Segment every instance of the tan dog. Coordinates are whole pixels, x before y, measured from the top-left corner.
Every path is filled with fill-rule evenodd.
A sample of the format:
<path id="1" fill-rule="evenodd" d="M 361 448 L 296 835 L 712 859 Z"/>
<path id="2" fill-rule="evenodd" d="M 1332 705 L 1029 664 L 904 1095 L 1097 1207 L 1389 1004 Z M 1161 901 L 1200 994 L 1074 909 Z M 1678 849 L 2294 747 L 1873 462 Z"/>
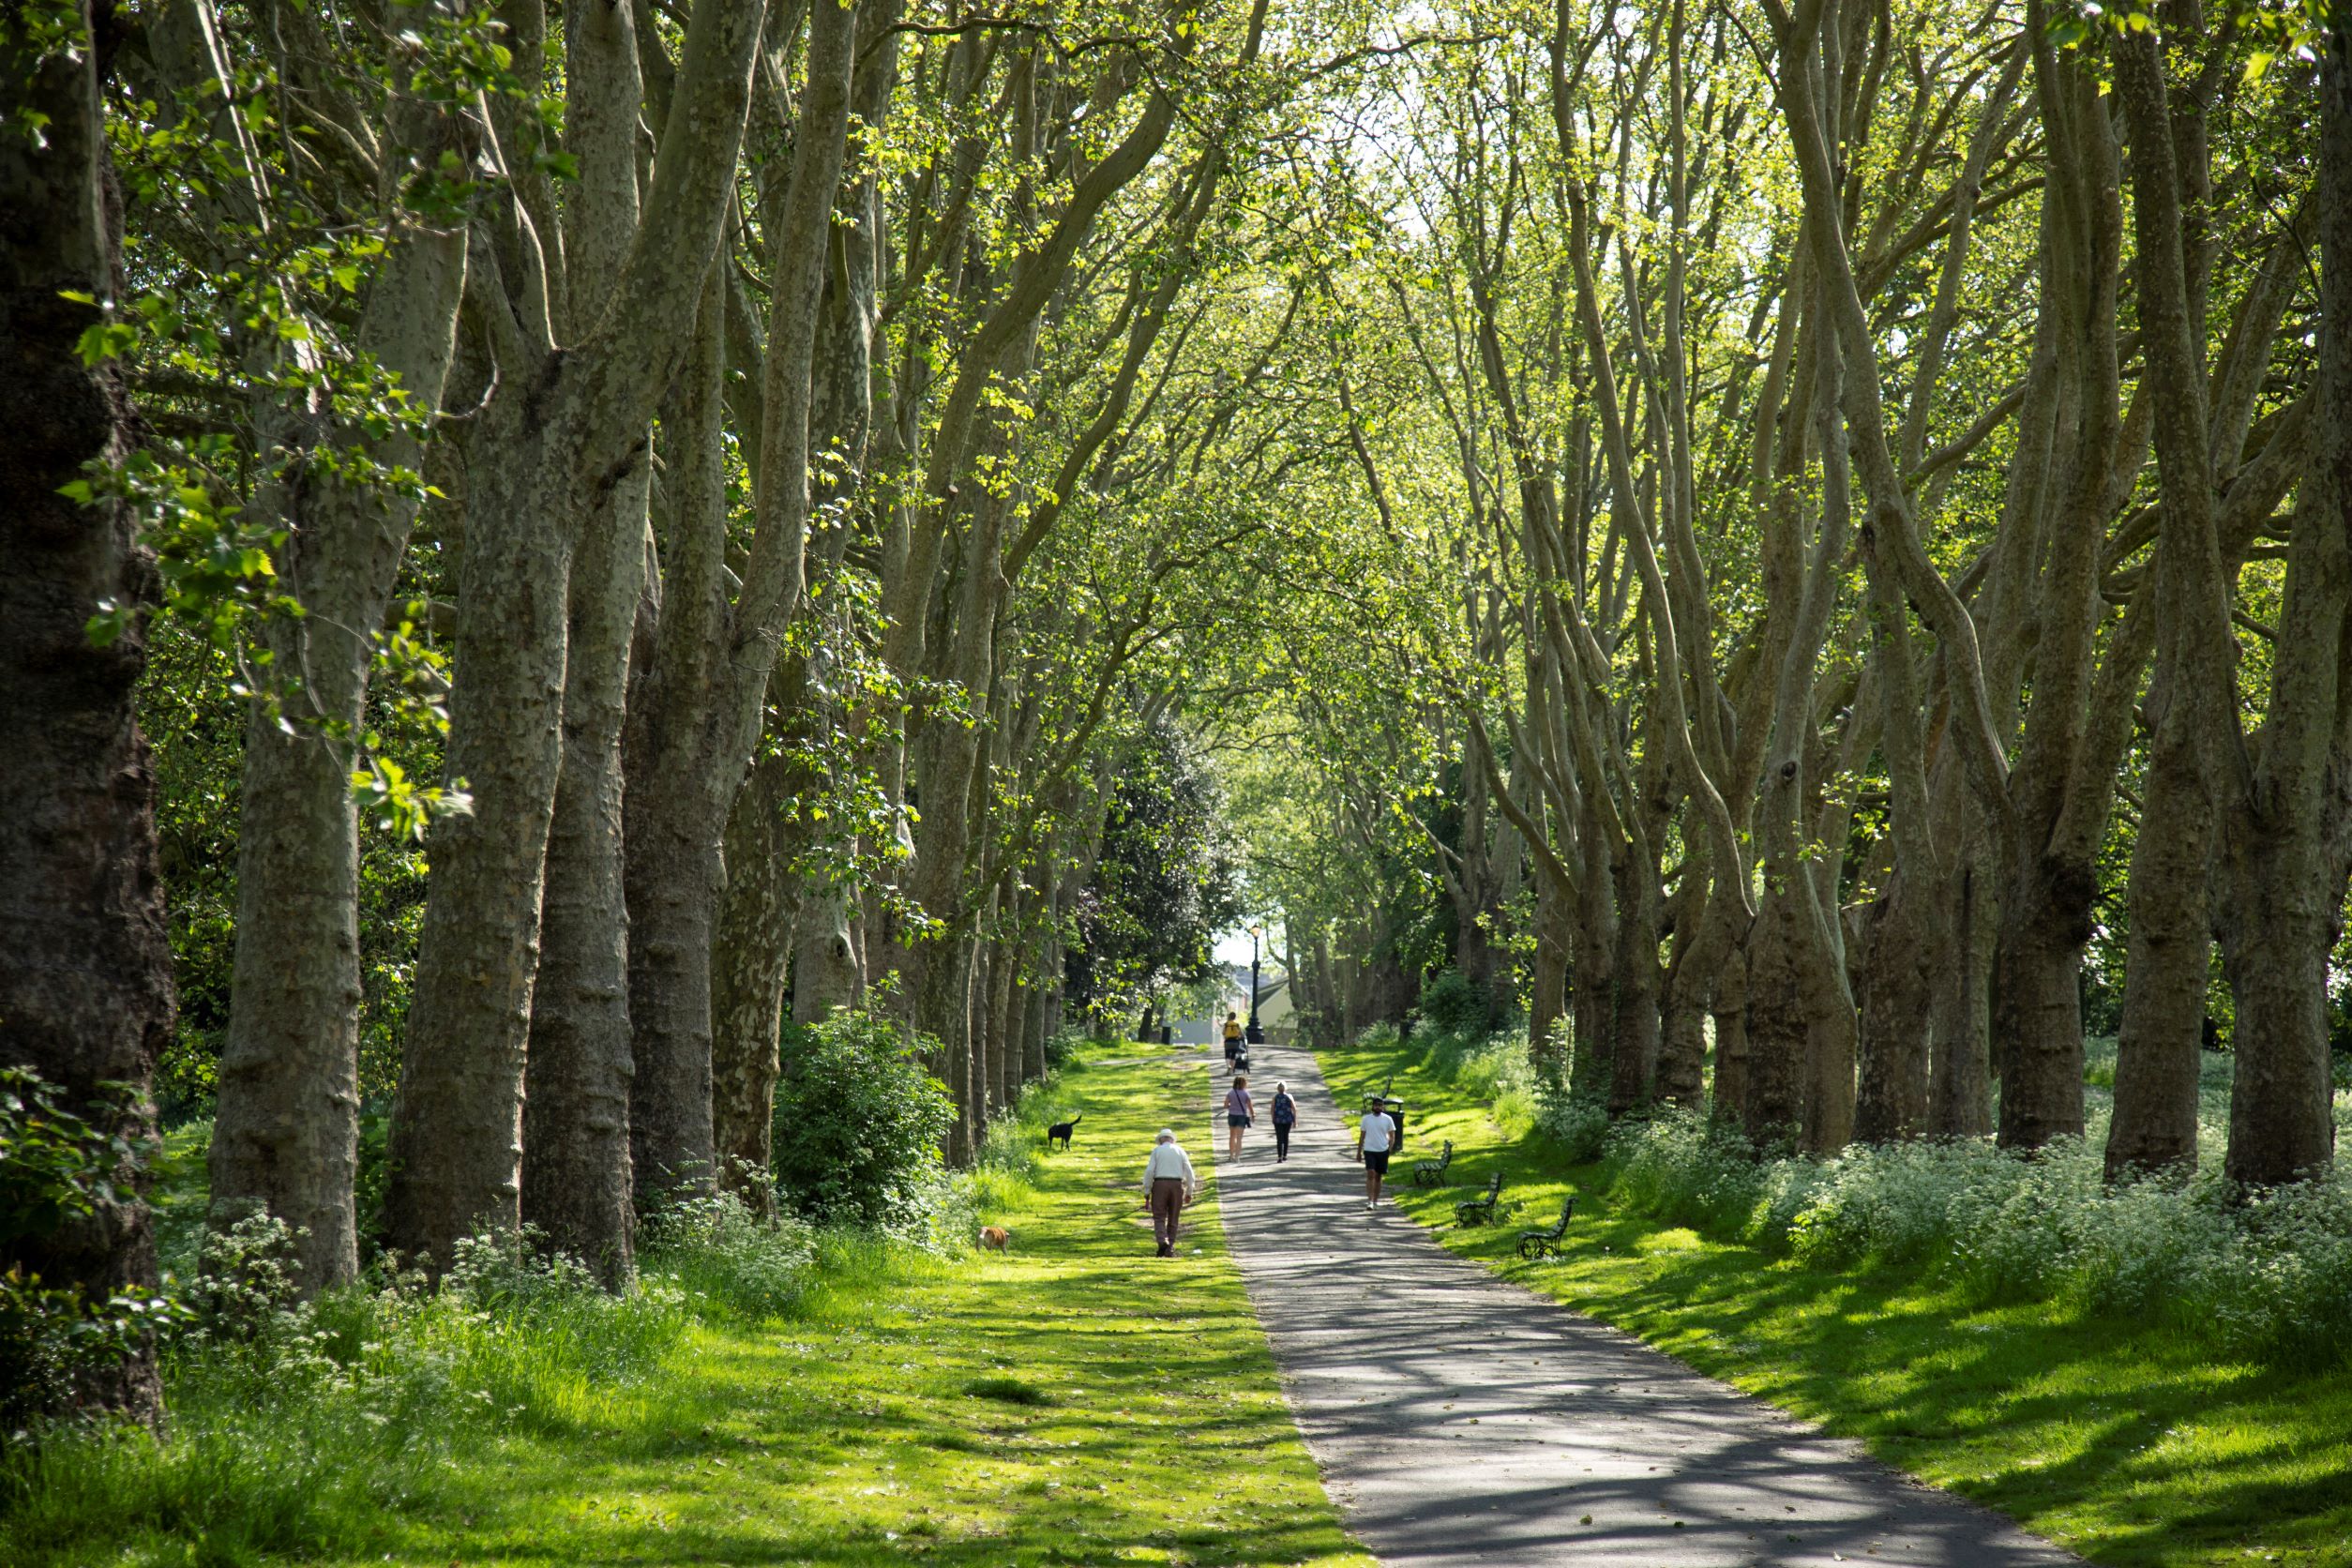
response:
<path id="1" fill-rule="evenodd" d="M 1002 1252 L 1009 1250 L 1010 1231 L 1003 1227 L 991 1225 L 982 1228 L 979 1232 L 979 1243 L 983 1247 Z"/>

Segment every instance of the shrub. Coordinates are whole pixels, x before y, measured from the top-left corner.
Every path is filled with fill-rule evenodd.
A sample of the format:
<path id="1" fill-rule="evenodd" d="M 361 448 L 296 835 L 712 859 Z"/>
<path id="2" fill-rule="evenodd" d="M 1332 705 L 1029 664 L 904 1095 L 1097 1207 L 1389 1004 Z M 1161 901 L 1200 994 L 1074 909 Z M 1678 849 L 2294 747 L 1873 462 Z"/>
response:
<path id="1" fill-rule="evenodd" d="M 1610 1126 L 1605 1100 L 1598 1095 L 1571 1093 L 1563 1085 L 1538 1083 L 1535 1131 L 1559 1147 L 1572 1163 L 1585 1164 L 1601 1156 Z"/>
<path id="2" fill-rule="evenodd" d="M 1493 995 L 1489 988 L 1480 985 L 1455 969 L 1446 969 L 1423 989 L 1417 1012 L 1420 1018 L 1437 1033 L 1468 1039 L 1483 1038 L 1495 1021 Z"/>
<path id="3" fill-rule="evenodd" d="M 890 1021 L 863 1012 L 838 1008 L 824 1022 L 791 1029 L 776 1096 L 774 1166 L 780 1197 L 797 1214 L 818 1223 L 874 1227 L 907 1224 L 926 1216 L 936 1195 L 940 1147 L 956 1115 L 947 1088 L 922 1068 L 907 1037 Z"/>

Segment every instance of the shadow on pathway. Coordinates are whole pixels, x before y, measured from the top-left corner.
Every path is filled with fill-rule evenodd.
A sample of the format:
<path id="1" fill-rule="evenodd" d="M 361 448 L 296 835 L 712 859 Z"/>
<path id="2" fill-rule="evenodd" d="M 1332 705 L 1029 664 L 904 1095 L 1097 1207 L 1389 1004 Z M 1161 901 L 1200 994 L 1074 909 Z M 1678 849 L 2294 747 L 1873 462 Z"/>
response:
<path id="1" fill-rule="evenodd" d="M 1810 1568 L 1842 1561 L 1927 1568 L 2037 1568 L 2080 1561 L 1985 1509 L 1915 1482 L 1631 1338 L 1527 1292 L 1445 1251 L 1425 1229 L 1388 1207 L 1364 1212 L 1361 1168 L 1351 1161 L 1353 1107 L 1344 1121 L 1309 1053 L 1257 1047 L 1250 1082 L 1260 1114 L 1240 1162 L 1225 1160 L 1223 1115 L 1211 1114 L 1222 1220 L 1305 1438 L 1351 1530 L 1387 1564 L 1601 1565 L 1618 1568 Z M 1302 1112 L 1289 1163 L 1275 1165 L 1266 1113 L 1276 1079 L 1287 1080 Z M 1214 1102 L 1228 1082 L 1220 1061 L 1212 1075 Z M 1391 1174 L 1409 1181 L 1410 1149 Z"/>

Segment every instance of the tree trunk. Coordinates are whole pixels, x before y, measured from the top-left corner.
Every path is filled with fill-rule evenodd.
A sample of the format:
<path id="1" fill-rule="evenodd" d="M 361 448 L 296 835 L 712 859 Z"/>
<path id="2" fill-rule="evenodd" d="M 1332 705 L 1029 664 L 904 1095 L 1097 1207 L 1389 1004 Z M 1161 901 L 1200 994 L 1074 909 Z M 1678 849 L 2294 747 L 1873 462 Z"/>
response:
<path id="1" fill-rule="evenodd" d="M 1934 947 L 1919 907 L 1934 897 L 1899 876 L 1888 892 L 1873 903 L 1867 914 L 1858 1049 L 1859 1064 L 1855 1134 L 1865 1144 L 1918 1138 L 1928 1124 L 1931 1020 L 1929 962 Z"/>
<path id="2" fill-rule="evenodd" d="M 2156 736 L 2127 884 L 2129 932 L 2111 1123 L 2103 1156 L 2106 1178 L 2112 1183 L 2133 1172 L 2194 1169 L 2197 1162 L 2199 1066 L 2210 964 L 2212 925 L 2207 897 L 2216 823 L 2191 727 L 2166 714 L 2167 671 L 2147 704 L 2157 711 Z"/>
<path id="3" fill-rule="evenodd" d="M 541 920 L 541 957 L 533 1000 L 525 1079 L 521 1214 L 557 1250 L 582 1259 L 612 1289 L 624 1285 L 633 1273 L 636 1192 L 660 1195 L 686 1181 L 708 1182 L 707 1163 L 694 1171 L 645 1168 L 632 1153 L 642 1130 L 630 1092 L 633 1067 L 628 988 L 630 931 L 625 894 L 624 792 L 621 751 L 632 641 L 645 578 L 647 475 L 641 470 L 615 488 L 593 518 L 572 578 L 562 770 L 551 819 Z"/>
<path id="4" fill-rule="evenodd" d="M 619 281 L 585 338 L 559 349 L 530 302 L 548 298 L 549 278 L 510 278 L 505 297 L 486 283 L 478 317 L 499 354 L 498 391 L 476 417 L 458 621 L 459 666 L 445 758 L 449 775 L 472 790 L 472 814 L 443 820 L 430 841 L 432 873 L 390 1142 L 389 1231 L 401 1250 L 445 1267 L 458 1240 L 484 1227 L 512 1230 L 520 1221 L 521 1100 L 526 1042 L 537 965 L 546 848 L 561 766 L 568 584 L 577 527 L 646 460 L 644 434 L 685 350 L 700 290 L 681 291 L 681 278 L 700 279 L 712 263 L 733 179 L 763 7 L 755 0 L 697 0 L 646 204 Z"/>
<path id="5" fill-rule="evenodd" d="M 1792 1146 L 1802 1131 L 1814 1018 L 1806 972 L 1806 940 L 1797 924 L 1806 917 L 1797 901 L 1811 896 L 1802 889 L 1767 893 L 1748 945 L 1744 1048 L 1746 1063 L 1742 1123 L 1749 1137 L 1760 1147 Z"/>
<path id="6" fill-rule="evenodd" d="M 2327 23 L 2321 70 L 2318 221 L 2322 264 L 2314 446 L 2291 547 L 2262 758 L 2244 804 L 2228 815 L 2224 836 L 2224 954 L 2239 1011 L 2227 1175 L 2238 1184 L 2268 1184 L 2325 1174 L 2332 1160 L 2333 1130 L 2325 999 L 2329 956 L 2340 930 L 2352 835 L 2352 9 L 2338 5 Z"/>
<path id="7" fill-rule="evenodd" d="M 1560 1039 L 1560 1027 L 1567 1015 L 1567 986 L 1573 910 L 1565 894 L 1553 888 L 1547 881 L 1538 885 L 1535 939 L 1530 991 L 1530 1046 L 1539 1077 L 1550 1082 L 1564 1084 L 1569 1080 L 1570 1059 L 1576 1043 Z M 1324 946 L 1319 937 L 1317 950 L 1319 956 Z"/>
<path id="8" fill-rule="evenodd" d="M 357 1274 L 358 1011 L 362 999 L 357 912 L 360 850 L 346 738 L 362 731 L 375 628 L 383 625 L 417 506 L 405 499 L 353 490 L 316 476 L 287 496 L 288 539 L 280 574 L 307 613 L 271 628 L 277 668 L 305 672 L 304 692 L 288 703 L 304 731 L 289 735 L 256 706 L 247 728 L 239 797 L 237 906 L 230 1023 L 219 1062 L 210 1165 L 211 1225 L 219 1229 L 259 1208 L 294 1227 L 300 1284 L 306 1293 L 347 1283 Z M 360 339 L 422 409 L 438 410 L 451 362 L 465 271 L 465 233 L 405 228 L 394 234 L 362 321 Z M 405 431 L 366 445 L 374 462 L 420 469 L 421 443 Z"/>
<path id="9" fill-rule="evenodd" d="M 1710 1111 L 1711 1119 L 1718 1125 L 1745 1127 L 1752 1095 L 1751 1053 L 1746 1033 L 1749 994 L 1749 954 L 1753 939 L 1737 943 L 1724 961 L 1713 987 L 1711 1003 L 1714 1024 L 1714 1056 Z"/>
<path id="10" fill-rule="evenodd" d="M 763 1214 L 773 1211 L 772 1155 L 774 1093 L 779 1067 L 781 1009 L 802 881 L 792 873 L 786 806 L 799 769 L 784 757 L 771 755 L 755 762 L 735 800 L 725 839 L 726 878 L 713 934 L 711 988 L 714 1133 L 721 1183 Z"/>
<path id="11" fill-rule="evenodd" d="M 1613 1116 L 1646 1107 L 1652 1095 L 1660 1047 L 1659 896 L 1655 864 L 1643 842 L 1636 841 L 1622 847 L 1613 877 L 1619 912 L 1617 951 L 1614 965 L 1617 982 L 1613 1002 L 1608 1106 Z"/>
<path id="12" fill-rule="evenodd" d="M 140 613 L 155 600 L 156 576 L 128 508 L 105 502 L 86 506 L 59 492 L 91 464 L 119 461 L 130 441 L 128 402 L 113 365 L 85 366 L 77 346 L 105 308 L 63 297 L 116 298 L 118 264 L 90 7 L 83 3 L 63 18 L 83 30 L 75 49 L 35 57 L 13 22 L 0 22 L 0 708 L 10 719 L 0 759 L 0 1063 L 29 1069 L 58 1089 L 62 1106 L 131 1150 L 155 1132 L 150 1093 L 155 1062 L 174 1028 L 174 997 L 154 818 L 155 780 L 133 705 L 146 654 L 144 626 L 134 622 L 105 646 L 94 645 L 84 626 L 103 600 Z M 159 1283 L 143 1170 L 126 1153 L 90 1213 L 0 1247 L 0 1263 L 93 1300 Z M 122 1361 L 100 1360 L 77 1373 L 74 1402 L 155 1423 L 161 1405 L 152 1338 L 141 1334 Z M 41 138 L 28 136 L 17 117 L 27 111 L 46 116 Z"/>
<path id="13" fill-rule="evenodd" d="M 1992 1133 L 1991 1070 L 1986 994 L 1997 919 L 1989 905 L 1991 882 L 1980 854 L 1965 852 L 1939 907 L 1948 913 L 1952 940 L 1937 951 L 1938 982 L 1933 986 L 1931 1054 L 1927 1132 L 1937 1138 L 1979 1138 Z"/>

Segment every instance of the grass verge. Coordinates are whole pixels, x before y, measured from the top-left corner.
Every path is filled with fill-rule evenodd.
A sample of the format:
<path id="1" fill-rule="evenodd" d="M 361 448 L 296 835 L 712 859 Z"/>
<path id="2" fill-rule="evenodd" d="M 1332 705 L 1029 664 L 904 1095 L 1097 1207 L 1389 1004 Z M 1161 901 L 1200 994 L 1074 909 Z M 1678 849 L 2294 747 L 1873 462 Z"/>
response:
<path id="1" fill-rule="evenodd" d="M 1455 1140 L 1452 1189 L 1395 1189 L 1402 1209 L 1436 1230 L 1446 1247 L 1865 1446 L 1891 1464 L 1996 1508 L 2097 1561 L 2138 1568 L 2193 1568 L 2267 1561 L 2314 1568 L 2352 1566 L 2352 1384 L 2336 1363 L 2321 1372 L 2229 1363 L 2173 1332 L 2078 1314 L 2056 1300 L 1993 1304 L 1913 1265 L 1824 1271 L 1651 1219 L 1610 1200 L 1601 1166 L 1571 1167 L 1558 1147 L 1525 1130 L 1506 1132 L 1474 1090 L 1431 1069 L 1419 1047 L 1378 1043 L 1320 1054 L 1325 1073 L 1343 1107 L 1390 1078 L 1408 1106 L 1410 1146 L 1402 1166 Z M 1513 1256 L 1516 1230 L 1550 1223 L 1572 1189 L 1578 1208 L 1562 1259 L 1530 1264 Z M 1500 1169 L 1515 1212 L 1487 1228 L 1454 1228 L 1453 1201 Z"/>
<path id="2" fill-rule="evenodd" d="M 54 1568 L 67 1564 L 399 1563 L 471 1568 L 564 1563 L 950 1564 L 1287 1563 L 1367 1568 L 1371 1560 L 1349 1545 L 1294 1428 L 1211 1202 L 1192 1211 L 1184 1257 L 1155 1260 L 1134 1180 L 1155 1127 L 1197 1123 L 1203 1081 L 1166 1049 L 1088 1047 L 1052 1085 L 1049 1109 L 1084 1111 L 1073 1150 L 996 1169 L 980 1184 L 982 1218 L 1013 1230 L 1011 1252 L 942 1257 L 834 1233 L 818 1237 L 816 1262 L 791 1309 L 759 1323 L 701 1306 L 657 1278 L 646 1310 L 663 1316 L 668 1348 L 629 1375 L 579 1378 L 504 1417 L 489 1408 L 461 1432 L 419 1433 L 396 1465 L 364 1422 L 285 1423 L 286 1452 L 221 1453 L 209 1470 L 185 1431 L 163 1448 L 128 1437 L 105 1474 L 88 1471 L 71 1495 L 60 1475 L 0 1517 L 0 1564 Z M 324 1488 L 273 1484 L 338 1470 L 377 1472 Z"/>

